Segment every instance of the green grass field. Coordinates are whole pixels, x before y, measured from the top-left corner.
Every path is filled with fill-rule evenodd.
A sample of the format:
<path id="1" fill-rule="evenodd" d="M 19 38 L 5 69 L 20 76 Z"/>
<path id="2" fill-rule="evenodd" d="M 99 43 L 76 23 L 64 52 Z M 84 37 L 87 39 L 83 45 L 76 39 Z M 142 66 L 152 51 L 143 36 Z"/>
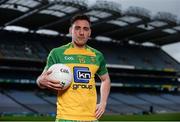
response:
<path id="1" fill-rule="evenodd" d="M 180 121 L 180 113 L 170 113 L 166 114 L 158 114 L 142 115 L 105 115 L 99 120 L 102 121 Z M 54 121 L 55 119 L 54 117 L 46 116 L 1 116 L 0 119 L 0 121 Z"/>

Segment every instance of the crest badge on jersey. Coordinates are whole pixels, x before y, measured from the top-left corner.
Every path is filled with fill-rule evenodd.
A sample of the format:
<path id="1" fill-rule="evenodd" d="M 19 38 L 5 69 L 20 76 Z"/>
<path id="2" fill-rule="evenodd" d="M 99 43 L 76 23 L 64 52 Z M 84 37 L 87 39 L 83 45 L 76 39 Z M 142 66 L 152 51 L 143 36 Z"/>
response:
<path id="1" fill-rule="evenodd" d="M 73 69 L 74 73 L 74 79 L 75 83 L 89 83 L 89 81 L 91 78 L 91 72 L 90 72 L 88 67 L 74 67 L 74 71 Z"/>
<path id="2" fill-rule="evenodd" d="M 94 57 L 90 57 L 91 63 L 95 63 L 96 62 L 96 58 Z"/>
<path id="3" fill-rule="evenodd" d="M 85 59 L 86 58 L 82 56 L 78 56 L 79 62 L 82 63 L 86 63 Z"/>

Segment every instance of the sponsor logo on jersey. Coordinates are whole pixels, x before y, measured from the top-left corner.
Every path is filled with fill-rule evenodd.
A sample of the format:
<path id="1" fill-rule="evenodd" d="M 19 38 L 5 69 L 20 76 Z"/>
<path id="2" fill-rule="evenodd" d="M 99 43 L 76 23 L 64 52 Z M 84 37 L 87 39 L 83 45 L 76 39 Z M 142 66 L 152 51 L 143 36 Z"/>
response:
<path id="1" fill-rule="evenodd" d="M 93 88 L 93 86 L 92 85 L 84 84 L 73 84 L 73 90 L 76 90 L 80 88 L 85 89 L 89 89 L 89 90 Z"/>
<path id="2" fill-rule="evenodd" d="M 75 59 L 71 56 L 65 56 L 64 59 L 67 60 L 73 60 Z"/>
<path id="3" fill-rule="evenodd" d="M 91 72 L 90 72 L 88 67 L 74 67 L 74 79 L 75 83 L 89 83 L 89 81 L 91 78 Z"/>

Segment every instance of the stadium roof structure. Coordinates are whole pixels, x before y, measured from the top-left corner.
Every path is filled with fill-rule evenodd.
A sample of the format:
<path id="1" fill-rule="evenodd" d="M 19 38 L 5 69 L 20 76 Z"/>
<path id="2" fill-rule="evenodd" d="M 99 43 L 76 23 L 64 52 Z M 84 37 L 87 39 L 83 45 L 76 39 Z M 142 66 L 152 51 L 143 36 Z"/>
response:
<path id="1" fill-rule="evenodd" d="M 40 30 L 48 30 L 57 31 L 59 34 L 66 35 L 68 34 L 68 29 L 70 25 L 70 18 L 75 14 L 80 12 L 89 15 L 91 19 L 92 23 L 92 30 L 93 28 L 92 38 L 95 39 L 98 37 L 108 38 L 108 41 L 113 41 L 129 43 L 131 41 L 138 43 L 150 42 L 160 46 L 171 43 L 178 42 L 180 37 L 180 23 L 178 23 L 177 17 L 170 13 L 160 12 L 155 16 L 151 16 L 151 12 L 144 8 L 135 7 L 131 6 L 126 11 L 122 11 L 121 5 L 116 3 L 107 1 L 97 0 L 95 5 L 92 7 L 88 7 L 87 0 L 26 0 L 0 0 L 0 14 L 1 18 L 0 25 L 0 29 L 4 29 L 8 26 L 19 26 L 27 28 L 32 32 L 36 32 Z"/>

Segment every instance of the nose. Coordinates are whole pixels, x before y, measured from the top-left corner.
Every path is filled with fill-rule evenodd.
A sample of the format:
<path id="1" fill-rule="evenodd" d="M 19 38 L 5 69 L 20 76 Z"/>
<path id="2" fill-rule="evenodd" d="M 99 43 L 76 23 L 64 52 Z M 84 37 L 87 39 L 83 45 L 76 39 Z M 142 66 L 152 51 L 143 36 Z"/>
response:
<path id="1" fill-rule="evenodd" d="M 80 29 L 79 33 L 80 35 L 84 35 L 84 30 L 82 29 Z"/>

